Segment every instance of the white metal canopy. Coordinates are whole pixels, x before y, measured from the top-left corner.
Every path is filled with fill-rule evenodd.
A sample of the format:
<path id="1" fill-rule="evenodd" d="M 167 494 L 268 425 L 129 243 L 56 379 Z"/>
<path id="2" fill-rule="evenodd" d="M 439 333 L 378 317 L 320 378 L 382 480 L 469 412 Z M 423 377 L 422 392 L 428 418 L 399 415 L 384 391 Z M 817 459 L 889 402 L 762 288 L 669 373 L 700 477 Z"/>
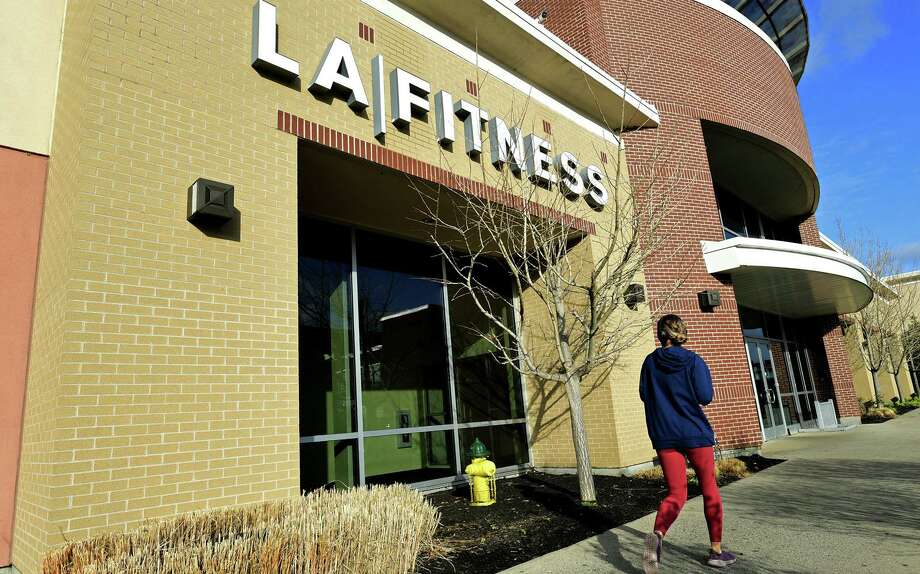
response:
<path id="1" fill-rule="evenodd" d="M 741 237 L 717 242 L 702 242 L 702 249 L 708 272 L 730 274 L 738 303 L 747 307 L 793 318 L 800 318 L 851 313 L 863 308 L 871 301 L 870 274 L 856 259 L 831 250 L 794 243 Z"/>

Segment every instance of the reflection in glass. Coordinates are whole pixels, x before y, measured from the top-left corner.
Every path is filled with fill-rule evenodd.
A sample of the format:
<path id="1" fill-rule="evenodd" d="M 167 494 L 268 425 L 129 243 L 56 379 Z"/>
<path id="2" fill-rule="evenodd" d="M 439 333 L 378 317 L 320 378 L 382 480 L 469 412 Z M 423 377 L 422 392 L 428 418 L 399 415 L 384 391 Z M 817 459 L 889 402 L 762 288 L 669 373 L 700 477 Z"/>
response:
<path id="1" fill-rule="evenodd" d="M 443 301 L 442 270 L 440 260 L 433 249 L 417 244 L 357 231 L 358 289 L 364 420 L 365 430 L 374 430 L 447 424 L 451 423 Z"/>
<path id="2" fill-rule="evenodd" d="M 762 419 L 765 426 L 772 426 L 772 421 L 767 410 L 768 400 L 760 357 L 758 349 L 759 346 L 755 343 L 748 343 L 748 349 L 750 356 L 752 375 Z"/>
<path id="3" fill-rule="evenodd" d="M 792 425 L 800 423 L 798 418 L 794 395 L 784 395 L 782 398 L 782 403 L 785 414 L 787 424 Z"/>
<path id="4" fill-rule="evenodd" d="M 351 265 L 350 230 L 326 223 L 302 219 L 299 226 L 298 259 L 298 291 L 300 436 L 353 432 L 355 428 L 355 414 L 351 293 L 349 283 Z"/>
<path id="5" fill-rule="evenodd" d="M 766 332 L 763 314 L 762 312 L 739 306 L 739 313 L 743 334 L 748 337 L 766 337 Z"/>
<path id="6" fill-rule="evenodd" d="M 411 483 L 451 477 L 458 473 L 454 456 L 453 432 L 444 430 L 431 432 L 369 437 L 365 438 L 365 475 L 367 484 Z"/>
<path id="7" fill-rule="evenodd" d="M 300 465 L 301 491 L 307 491 L 327 486 L 334 486 L 338 488 L 348 488 L 358 484 L 357 461 L 357 443 L 355 439 L 312 443 L 302 443 L 300 447 Z"/>
<path id="8" fill-rule="evenodd" d="M 511 424 L 507 425 L 460 429 L 460 447 L 463 467 L 471 461 L 467 453 L 474 440 L 478 437 L 491 452 L 490 458 L 499 468 L 507 466 L 526 464 L 529 458 L 525 424 Z"/>
<path id="9" fill-rule="evenodd" d="M 502 363 L 500 355 L 492 341 L 499 340 L 504 348 L 511 348 L 511 337 L 482 314 L 472 297 L 465 289 L 451 286 L 449 290 L 450 296 L 450 314 L 453 360 L 459 417 L 460 423 L 523 418 L 524 412 L 519 374 L 512 366 Z M 496 262 L 489 265 L 478 265 L 476 271 L 478 279 L 494 293 L 495 297 L 483 297 L 480 302 L 510 330 L 514 329 L 513 309 L 511 305 L 511 285 L 507 274 Z"/>

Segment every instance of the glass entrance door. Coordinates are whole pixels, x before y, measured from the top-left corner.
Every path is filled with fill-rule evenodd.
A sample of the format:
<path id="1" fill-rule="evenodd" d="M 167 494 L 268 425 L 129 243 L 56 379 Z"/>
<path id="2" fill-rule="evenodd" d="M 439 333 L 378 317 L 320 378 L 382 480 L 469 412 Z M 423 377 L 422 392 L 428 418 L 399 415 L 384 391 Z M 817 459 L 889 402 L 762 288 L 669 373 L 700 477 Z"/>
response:
<path id="1" fill-rule="evenodd" d="M 811 375 L 811 371 L 805 347 L 797 343 L 789 342 L 787 346 L 787 361 L 793 382 L 793 391 L 795 400 L 798 406 L 798 411 L 802 428 L 817 428 L 815 407 L 816 395 L 814 385 Z"/>
<path id="2" fill-rule="evenodd" d="M 786 435 L 786 428 L 785 421 L 781 406 L 780 392 L 777 381 L 776 368 L 769 342 L 753 339 L 747 339 L 746 343 L 753 382 L 766 440 Z"/>

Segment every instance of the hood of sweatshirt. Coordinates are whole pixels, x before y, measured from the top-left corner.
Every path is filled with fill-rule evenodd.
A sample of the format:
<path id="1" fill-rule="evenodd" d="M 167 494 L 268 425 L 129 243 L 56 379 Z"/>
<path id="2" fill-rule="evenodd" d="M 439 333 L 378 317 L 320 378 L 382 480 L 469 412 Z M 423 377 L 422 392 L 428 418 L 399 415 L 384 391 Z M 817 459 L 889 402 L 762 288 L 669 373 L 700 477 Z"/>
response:
<path id="1" fill-rule="evenodd" d="M 653 355 L 653 359 L 658 369 L 663 372 L 670 373 L 681 371 L 689 367 L 695 356 L 695 353 L 678 346 L 674 346 L 666 348 L 658 348 Z"/>

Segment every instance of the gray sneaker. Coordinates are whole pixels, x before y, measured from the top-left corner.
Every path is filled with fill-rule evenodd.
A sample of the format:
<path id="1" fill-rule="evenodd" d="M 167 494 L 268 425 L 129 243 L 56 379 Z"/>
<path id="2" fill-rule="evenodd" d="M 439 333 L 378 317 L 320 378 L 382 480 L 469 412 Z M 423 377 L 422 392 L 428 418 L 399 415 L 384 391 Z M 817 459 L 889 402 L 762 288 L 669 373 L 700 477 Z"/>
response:
<path id="1" fill-rule="evenodd" d="M 643 569 L 645 574 L 658 574 L 661 555 L 662 539 L 654 532 L 648 534 L 645 538 L 643 561 Z"/>
<path id="2" fill-rule="evenodd" d="M 710 552 L 707 564 L 712 567 L 721 568 L 726 567 L 733 564 L 737 561 L 737 557 L 733 553 L 725 551 L 718 553 L 711 550 Z"/>

